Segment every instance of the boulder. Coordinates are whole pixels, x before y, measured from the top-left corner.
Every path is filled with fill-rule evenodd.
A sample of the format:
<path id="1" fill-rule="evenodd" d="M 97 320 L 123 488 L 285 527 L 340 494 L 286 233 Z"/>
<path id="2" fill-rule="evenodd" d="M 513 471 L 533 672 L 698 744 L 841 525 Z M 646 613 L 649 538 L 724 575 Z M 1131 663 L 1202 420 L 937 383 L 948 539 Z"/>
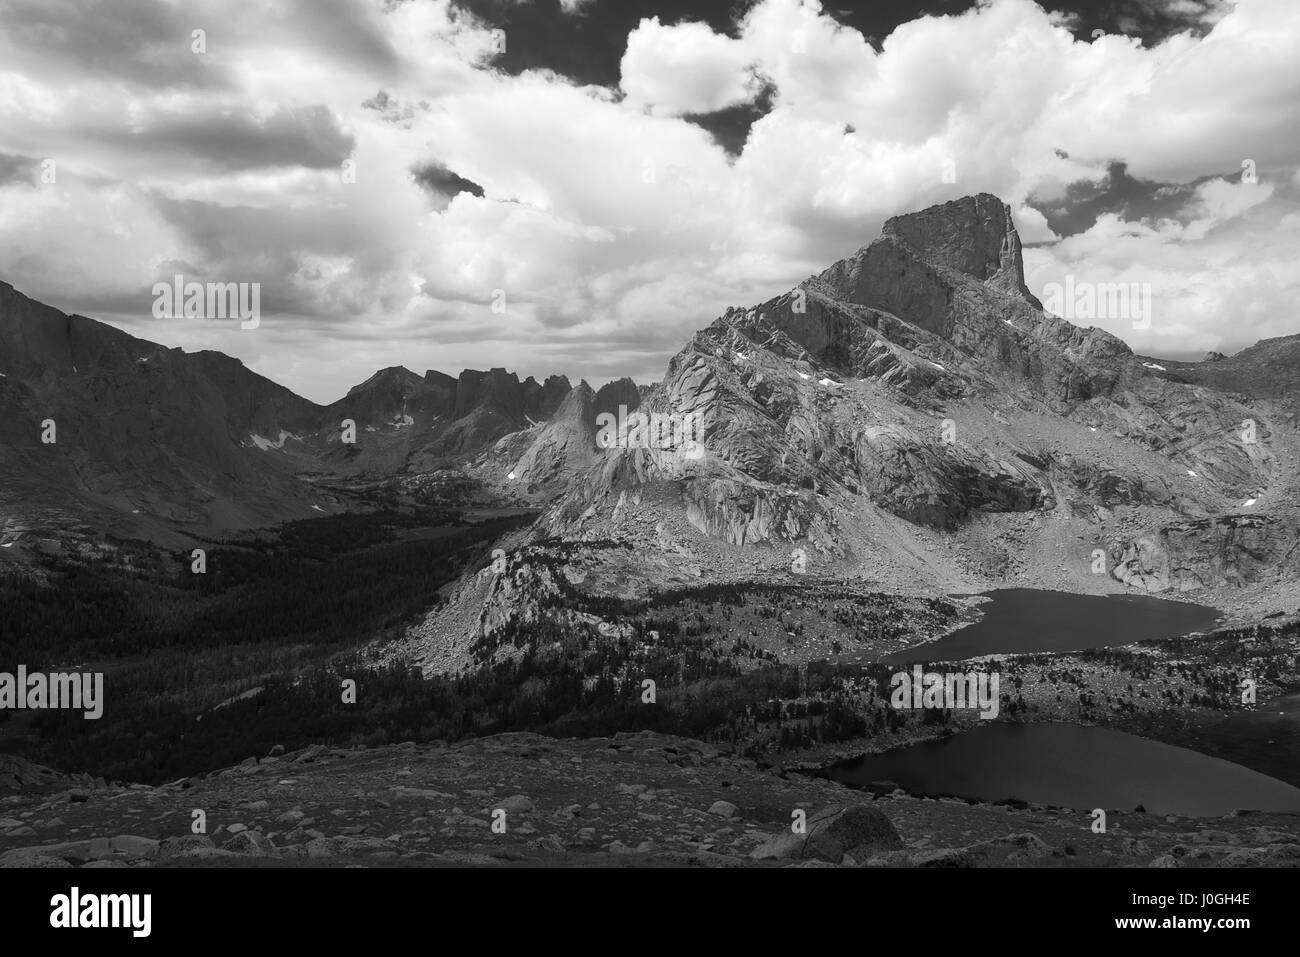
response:
<path id="1" fill-rule="evenodd" d="M 132 835 L 120 835 L 109 839 L 108 844 L 112 853 L 129 858 L 140 859 L 151 859 L 157 854 L 160 844 L 158 840 Z"/>
<path id="2" fill-rule="evenodd" d="M 508 815 L 519 814 L 529 814 L 535 810 L 535 806 L 531 799 L 525 795 L 517 794 L 494 803 L 490 810 L 504 809 Z"/>
<path id="3" fill-rule="evenodd" d="M 276 853 L 276 849 L 272 842 L 259 831 L 245 830 L 235 835 L 223 843 L 222 848 L 238 854 L 258 856 L 268 856 Z"/>
<path id="4" fill-rule="evenodd" d="M 708 813 L 724 818 L 730 819 L 736 816 L 738 812 L 737 806 L 725 800 L 720 800 L 713 803 L 708 809 Z"/>
<path id="5" fill-rule="evenodd" d="M 961 848 L 942 848 L 938 849 L 929 849 L 910 855 L 910 862 L 912 866 L 923 868 L 971 868 L 976 866 L 977 860 L 977 855 L 967 849 Z"/>
<path id="6" fill-rule="evenodd" d="M 323 745 L 312 745 L 297 754 L 293 761 L 300 763 L 311 763 L 318 759 L 326 750 Z"/>
<path id="7" fill-rule="evenodd" d="M 1251 849 L 1244 848 L 1234 850 L 1217 863 L 1223 868 L 1260 867 L 1266 865 L 1267 855 L 1259 849 Z"/>
<path id="8" fill-rule="evenodd" d="M 753 851 L 751 855 L 755 860 L 772 859 L 782 860 L 815 859 L 840 864 L 848 854 L 856 863 L 864 863 L 880 853 L 903 849 L 902 840 L 889 818 L 881 811 L 866 805 L 830 805 L 807 818 L 805 835 L 786 831 L 774 837 Z"/>
<path id="9" fill-rule="evenodd" d="M 38 856 L 56 858 L 75 863 L 80 863 L 93 858 L 92 847 L 96 842 L 88 840 L 55 844 L 15 848 L 0 854 L 0 860 Z M 108 851 L 107 841 L 103 841 L 103 850 Z"/>
<path id="10" fill-rule="evenodd" d="M 215 850 L 215 843 L 206 835 L 187 834 L 179 836 L 167 838 L 160 842 L 155 855 L 155 859 L 161 861 L 202 856 L 201 852 Z"/>

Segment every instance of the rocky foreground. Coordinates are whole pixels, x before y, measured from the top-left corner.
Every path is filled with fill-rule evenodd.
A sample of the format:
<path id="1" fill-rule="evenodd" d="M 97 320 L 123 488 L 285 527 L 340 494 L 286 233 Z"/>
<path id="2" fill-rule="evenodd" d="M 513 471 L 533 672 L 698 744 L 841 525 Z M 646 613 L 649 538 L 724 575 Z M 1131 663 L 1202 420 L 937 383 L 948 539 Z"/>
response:
<path id="1" fill-rule="evenodd" d="M 915 797 L 884 785 L 873 792 L 849 790 L 830 781 L 771 769 L 699 741 L 645 732 L 581 740 L 508 733 L 449 746 L 403 745 L 352 751 L 318 746 L 246 761 L 236 767 L 154 788 L 72 778 L 11 758 L 0 758 L 0 804 L 0 867 L 365 866 L 767 866 L 974 867 L 1025 866 L 1300 867 L 1300 815 L 1241 813 L 1213 820 L 1112 812 L 1106 834 L 1093 834 L 1087 812 L 1014 802 L 994 804 Z"/>

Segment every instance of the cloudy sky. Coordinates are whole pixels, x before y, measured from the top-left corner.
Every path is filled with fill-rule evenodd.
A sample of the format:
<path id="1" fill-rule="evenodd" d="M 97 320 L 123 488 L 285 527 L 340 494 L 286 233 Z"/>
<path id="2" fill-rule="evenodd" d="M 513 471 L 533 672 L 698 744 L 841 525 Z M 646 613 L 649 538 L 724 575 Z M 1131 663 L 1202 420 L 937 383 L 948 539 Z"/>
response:
<path id="1" fill-rule="evenodd" d="M 621 374 L 652 382 L 689 335 L 732 305 L 753 305 L 872 241 L 886 217 L 974 192 L 991 191 L 1011 204 L 1024 240 L 1029 288 L 1065 281 L 1150 283 L 1157 312 L 1148 330 L 1123 320 L 1096 319 L 1144 353 L 1175 357 L 1234 351 L 1260 338 L 1300 331 L 1300 4 L 1292 0 L 1119 0 L 1041 5 L 1030 0 L 841 2 L 808 0 L 247 0 L 0 0 L 0 277 L 30 296 L 174 347 L 220 349 L 315 401 L 331 401 L 384 365 L 448 371 L 503 366 L 540 377 L 560 372 L 598 384 Z M 198 281 L 261 282 L 261 326 L 153 317 L 152 283 L 179 274 Z"/>

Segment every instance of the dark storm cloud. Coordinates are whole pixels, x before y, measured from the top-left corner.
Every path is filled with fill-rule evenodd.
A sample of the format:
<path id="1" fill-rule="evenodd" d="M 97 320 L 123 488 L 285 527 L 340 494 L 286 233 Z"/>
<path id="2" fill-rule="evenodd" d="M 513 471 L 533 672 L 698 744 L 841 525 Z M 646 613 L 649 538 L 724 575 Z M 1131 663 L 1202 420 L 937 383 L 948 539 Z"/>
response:
<path id="1" fill-rule="evenodd" d="M 0 60 L 34 63 L 38 69 L 53 67 L 78 73 L 124 80 L 133 84 L 192 87 L 206 87 L 225 84 L 224 74 L 191 50 L 191 31 L 204 26 L 165 0 L 113 0 L 109 2 L 66 0 L 0 0 Z"/>
<path id="2" fill-rule="evenodd" d="M 357 218 L 341 219 L 335 211 L 325 205 L 310 205 L 286 209 L 222 204 L 193 200 L 176 200 L 154 192 L 152 197 L 154 209 L 181 237 L 174 250 L 194 250 L 188 258 L 201 273 L 198 279 L 262 283 L 262 306 L 267 312 L 314 316 L 313 321 L 336 330 L 349 324 L 357 313 L 378 299 L 380 284 L 402 250 L 387 224 Z M 315 262 L 321 259 L 347 262 L 347 280 L 325 293 L 310 290 L 311 281 L 321 277 Z"/>
<path id="3" fill-rule="evenodd" d="M 423 165 L 412 170 L 412 174 L 416 182 L 423 188 L 447 198 L 451 198 L 463 192 L 479 197 L 485 196 L 484 191 L 480 185 L 452 171 L 442 164 L 435 161 Z"/>
<path id="4" fill-rule="evenodd" d="M 190 272 L 197 281 L 261 282 L 261 306 L 269 312 L 299 313 L 310 307 L 310 299 L 297 293 L 291 278 L 298 269 L 302 245 L 298 237 L 303 216 L 318 216 L 313 210 L 300 213 L 240 206 L 225 206 L 197 201 L 180 201 L 157 196 L 156 210 L 201 253 Z M 321 221 L 323 237 L 333 233 L 335 224 Z M 168 275 L 160 270 L 159 277 Z"/>
<path id="5" fill-rule="evenodd" d="M 13 183 L 34 183 L 38 162 L 35 158 L 19 155 L 0 152 L 0 187 Z"/>
<path id="6" fill-rule="evenodd" d="M 145 123 L 139 130 L 128 131 L 116 128 L 103 134 L 103 141 L 199 160 L 224 171 L 297 166 L 313 169 L 337 167 L 350 155 L 355 145 L 353 137 L 342 130 L 335 115 L 325 106 L 283 107 L 264 119 L 249 114 L 225 111 L 202 114 L 167 114 Z"/>
<path id="7" fill-rule="evenodd" d="M 194 88 L 230 87 L 232 76 L 213 54 L 253 42 L 284 50 L 306 48 L 343 59 L 380 77 L 394 74 L 399 59 L 374 17 L 359 16 L 351 0 L 278 0 L 255 29 L 243 16 L 237 5 L 219 0 L 179 4 L 158 0 L 0 0 L 0 61 L 27 62 L 37 70 L 54 67 L 69 73 L 111 78 L 142 86 Z M 193 31 L 203 29 L 206 54 L 193 51 Z"/>

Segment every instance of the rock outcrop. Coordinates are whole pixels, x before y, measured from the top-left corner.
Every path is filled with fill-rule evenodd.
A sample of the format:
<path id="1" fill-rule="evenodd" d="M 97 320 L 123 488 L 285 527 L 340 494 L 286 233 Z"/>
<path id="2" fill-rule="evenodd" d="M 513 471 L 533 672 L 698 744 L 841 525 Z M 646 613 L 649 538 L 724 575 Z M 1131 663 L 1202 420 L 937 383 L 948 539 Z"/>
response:
<path id="1" fill-rule="evenodd" d="M 597 433 L 595 395 L 584 380 L 569 391 L 567 396 L 546 423 L 531 440 L 526 449 L 515 459 L 510 471 L 514 481 L 534 491 L 549 487 L 559 491 L 578 473 L 592 464 L 597 458 L 596 437 Z"/>
<path id="2" fill-rule="evenodd" d="M 1113 574 L 1120 581 L 1148 592 L 1187 591 L 1219 587 L 1238 587 L 1253 582 L 1295 579 L 1300 573 L 1300 529 L 1294 521 L 1286 521 L 1263 515 L 1230 515 L 1163 526 L 1118 546 Z"/>
<path id="3" fill-rule="evenodd" d="M 892 822 L 881 810 L 866 805 L 852 804 L 826 807 L 807 817 L 802 830 L 780 834 L 754 850 L 751 856 L 756 860 L 818 860 L 833 864 L 863 865 L 879 854 L 903 849 L 903 842 Z"/>
<path id="4" fill-rule="evenodd" d="M 592 401 L 592 405 L 596 415 L 607 414 L 618 416 L 621 408 L 625 408 L 628 412 L 635 411 L 640 404 L 641 399 L 640 392 L 635 382 L 629 378 L 622 378 L 610 382 L 602 386 L 596 392 Z"/>
<path id="5" fill-rule="evenodd" d="M 539 385 L 531 375 L 522 384 L 525 416 L 538 421 L 549 419 L 566 399 L 572 388 L 566 375 L 550 375 Z"/>

